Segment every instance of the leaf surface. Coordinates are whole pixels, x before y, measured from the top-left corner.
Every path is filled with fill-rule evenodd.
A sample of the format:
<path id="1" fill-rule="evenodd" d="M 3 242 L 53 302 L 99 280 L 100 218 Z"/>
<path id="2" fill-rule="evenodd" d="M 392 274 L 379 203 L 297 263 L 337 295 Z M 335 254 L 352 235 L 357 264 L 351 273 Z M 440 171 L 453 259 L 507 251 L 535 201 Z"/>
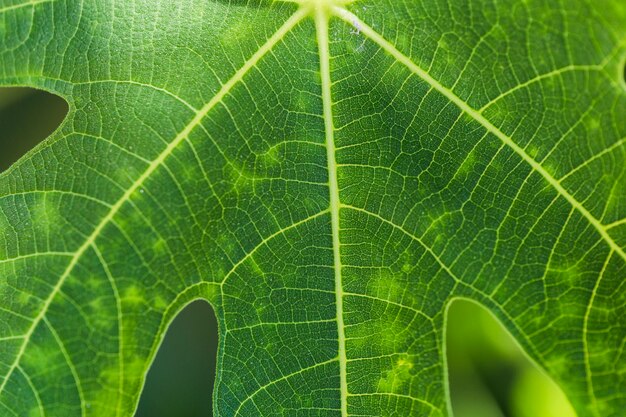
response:
<path id="1" fill-rule="evenodd" d="M 626 90 L 622 77 L 626 43 L 626 6 L 618 2 L 356 0 L 224 1 L 0 0 L 0 81 L 6 85 L 26 85 L 52 91 L 69 101 L 71 113 L 57 132 L 0 177 L 0 416 L 132 416 L 149 366 L 168 325 L 180 309 L 198 297 L 209 301 L 218 315 L 220 334 L 214 415 L 219 416 L 449 416 L 444 341 L 446 308 L 455 297 L 471 298 L 486 306 L 503 322 L 530 355 L 561 385 L 581 417 L 618 416 L 626 407 L 626 252 Z"/>

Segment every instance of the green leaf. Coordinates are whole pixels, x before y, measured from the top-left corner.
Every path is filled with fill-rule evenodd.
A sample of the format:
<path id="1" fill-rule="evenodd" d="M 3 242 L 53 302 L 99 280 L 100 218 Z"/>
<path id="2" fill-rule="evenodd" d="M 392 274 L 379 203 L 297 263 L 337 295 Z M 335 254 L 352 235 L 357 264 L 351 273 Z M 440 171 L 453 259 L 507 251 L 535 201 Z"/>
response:
<path id="1" fill-rule="evenodd" d="M 491 309 L 526 350 L 561 386 L 581 417 L 619 416 L 626 408 L 626 89 L 622 79 L 626 41 L 626 4 L 618 1 L 573 1 L 325 0 L 273 1 L 249 0 L 121 1 L 101 0 L 0 0 L 0 79 L 2 84 L 31 86 L 57 93 L 70 103 L 70 113 L 58 132 L 0 176 L 0 416 L 132 416 L 150 363 L 169 323 L 181 308 L 198 297 L 209 301 L 218 315 L 220 331 L 215 416 L 449 416 L 444 342 L 445 310 L 453 298 L 470 298 Z"/>

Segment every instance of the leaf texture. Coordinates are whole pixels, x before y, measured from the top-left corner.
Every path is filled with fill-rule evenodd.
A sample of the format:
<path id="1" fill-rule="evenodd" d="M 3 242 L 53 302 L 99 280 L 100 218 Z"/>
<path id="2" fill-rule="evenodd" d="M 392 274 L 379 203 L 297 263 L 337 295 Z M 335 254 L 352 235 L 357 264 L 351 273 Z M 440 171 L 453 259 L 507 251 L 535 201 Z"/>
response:
<path id="1" fill-rule="evenodd" d="M 296 1 L 188 0 L 180 1 L 48 0 L 27 2 L 0 0 L 0 82 L 5 85 L 26 85 L 51 91 L 68 100 L 71 113 L 58 131 L 0 177 L 0 416 L 133 416 L 148 367 L 170 321 L 188 303 L 199 298 L 209 300 L 219 318 L 220 334 L 214 414 L 220 416 L 449 416 L 444 340 L 446 307 L 454 298 L 471 298 L 485 305 L 504 323 L 532 358 L 560 384 L 581 417 L 620 416 L 626 406 L 626 89 L 622 77 L 626 43 L 626 5 L 615 1 L 300 0 Z"/>

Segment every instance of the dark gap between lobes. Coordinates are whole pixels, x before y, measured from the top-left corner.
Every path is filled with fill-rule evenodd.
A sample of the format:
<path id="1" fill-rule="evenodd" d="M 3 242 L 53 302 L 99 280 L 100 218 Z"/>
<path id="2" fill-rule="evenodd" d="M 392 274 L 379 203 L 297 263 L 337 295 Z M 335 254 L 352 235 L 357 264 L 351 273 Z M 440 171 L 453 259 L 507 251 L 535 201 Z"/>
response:
<path id="1" fill-rule="evenodd" d="M 453 301 L 448 310 L 446 344 L 451 401 L 454 417 L 577 417 L 561 389 L 531 361 L 511 335 L 487 309 L 474 302 L 462 299 Z"/>
<path id="2" fill-rule="evenodd" d="M 62 123 L 68 112 L 68 104 L 61 98 L 53 94 L 36 89 L 21 87 L 1 87 L 0 92 L 0 172 L 7 170 L 11 165 L 42 141 L 52 134 Z"/>
<path id="3" fill-rule="evenodd" d="M 135 417 L 212 417 L 212 395 L 215 377 L 218 334 L 218 324 L 214 313 L 208 302 L 197 300 L 185 307 L 174 320 L 168 330 L 148 374 Z"/>

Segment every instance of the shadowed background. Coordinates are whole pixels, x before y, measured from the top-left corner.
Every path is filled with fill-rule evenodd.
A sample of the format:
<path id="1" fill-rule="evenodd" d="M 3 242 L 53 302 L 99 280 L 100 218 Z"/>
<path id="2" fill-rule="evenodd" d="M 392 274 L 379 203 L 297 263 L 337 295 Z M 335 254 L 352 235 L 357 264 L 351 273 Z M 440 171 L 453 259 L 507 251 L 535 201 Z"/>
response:
<path id="1" fill-rule="evenodd" d="M 448 319 L 447 352 L 452 406 L 456 417 L 575 417 L 574 413 L 558 387 L 531 363 L 501 325 L 483 308 L 471 302 L 457 301 L 450 308 Z M 196 301 L 188 306 L 177 316 L 167 333 L 148 375 L 135 417 L 211 417 L 211 395 L 215 373 L 215 360 L 217 348 L 217 323 L 212 309 L 206 302 Z M 56 129 L 67 112 L 67 104 L 61 99 L 51 94 L 24 88 L 0 88 L 0 173 L 8 167 Z"/>

